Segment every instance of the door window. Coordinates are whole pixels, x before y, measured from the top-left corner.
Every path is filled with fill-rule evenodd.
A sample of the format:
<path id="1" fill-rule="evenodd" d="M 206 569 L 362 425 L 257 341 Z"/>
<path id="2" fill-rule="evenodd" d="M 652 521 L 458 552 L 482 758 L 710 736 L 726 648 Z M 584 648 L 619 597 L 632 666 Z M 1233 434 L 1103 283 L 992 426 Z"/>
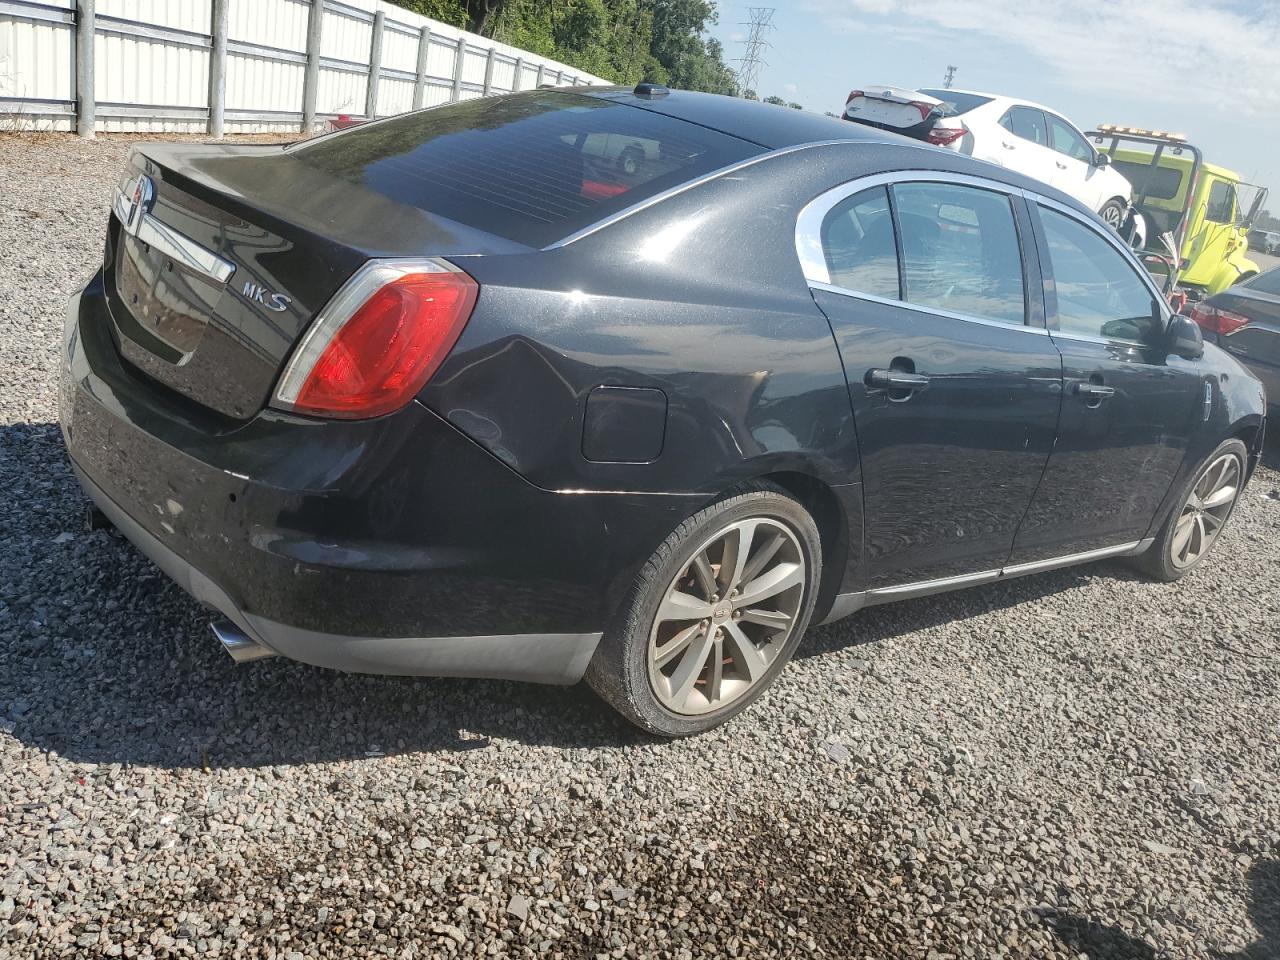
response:
<path id="1" fill-rule="evenodd" d="M 975 187 L 933 183 L 903 183 L 893 188 L 901 237 L 903 296 L 910 303 L 1021 326 L 1025 321 L 1025 299 L 1021 252 L 1017 230 L 1009 198 L 1003 194 Z"/>
<path id="2" fill-rule="evenodd" d="M 1041 215 L 1047 240 L 1048 254 L 1056 289 L 1059 328 L 1066 333 L 1148 343 L 1162 330 L 1161 310 L 1150 289 L 1120 252 L 1098 233 L 1074 219 L 1041 206 Z"/>
<path id="3" fill-rule="evenodd" d="M 1246 283 L 1248 287 L 1259 292 L 1280 295 L 1280 267 L 1257 276 Z"/>
<path id="4" fill-rule="evenodd" d="M 1233 224 L 1236 219 L 1236 193 L 1233 185 L 1225 181 L 1215 180 L 1211 186 L 1205 217 L 1209 221 L 1222 224 Z"/>
<path id="5" fill-rule="evenodd" d="M 1094 154 L 1092 149 L 1081 135 L 1064 120 L 1052 114 L 1046 114 L 1050 129 L 1051 143 L 1053 150 L 1083 162 L 1092 162 Z"/>
<path id="6" fill-rule="evenodd" d="M 898 261 L 893 224 L 886 187 L 875 187 L 856 194 L 837 204 L 825 217 L 822 226 L 822 247 L 832 284 L 847 289 L 891 299 L 900 298 Z"/>
<path id="7" fill-rule="evenodd" d="M 1021 138 L 1043 146 L 1048 146 L 1048 139 L 1043 113 L 1038 110 L 1026 107 L 1012 107 L 1007 115 L 1010 121 L 1009 127 L 1015 135 Z"/>

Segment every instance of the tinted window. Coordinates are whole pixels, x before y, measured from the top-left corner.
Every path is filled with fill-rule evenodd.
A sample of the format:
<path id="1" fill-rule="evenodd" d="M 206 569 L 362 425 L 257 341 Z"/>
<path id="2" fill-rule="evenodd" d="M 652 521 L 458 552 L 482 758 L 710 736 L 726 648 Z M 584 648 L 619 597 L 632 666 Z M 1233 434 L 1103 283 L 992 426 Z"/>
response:
<path id="1" fill-rule="evenodd" d="M 1048 245 L 1048 254 L 1056 289 L 1059 325 L 1064 332 L 1114 339 L 1145 341 L 1160 329 L 1158 308 L 1150 290 L 1120 252 L 1096 232 L 1073 219 L 1049 209 L 1040 208 Z"/>
<path id="2" fill-rule="evenodd" d="M 408 114 L 296 145 L 289 150 L 298 160 L 406 204 L 523 243 L 541 247 L 630 204 L 722 166 L 761 152 L 758 146 L 681 120 L 592 97 L 540 90 L 514 96 L 477 99 Z"/>
<path id="3" fill-rule="evenodd" d="M 1093 151 L 1083 137 L 1061 118 L 1051 114 L 1046 114 L 1049 123 L 1051 135 L 1051 143 L 1054 150 L 1084 162 L 1091 162 L 1093 158 Z"/>
<path id="4" fill-rule="evenodd" d="M 959 115 L 991 102 L 992 98 L 976 94 L 963 93 L 952 90 L 921 89 L 919 92 L 943 102 L 943 116 L 950 116 Z"/>
<path id="5" fill-rule="evenodd" d="M 835 206 L 824 219 L 822 229 L 822 245 L 832 284 L 848 289 L 893 299 L 899 299 L 898 263 L 892 218 L 885 187 L 877 187 L 859 193 Z"/>
<path id="6" fill-rule="evenodd" d="M 1211 187 L 1206 210 L 1205 218 L 1210 221 L 1225 224 L 1235 223 L 1235 202 L 1236 196 L 1234 187 L 1225 181 L 1214 181 Z"/>
<path id="7" fill-rule="evenodd" d="M 1182 173 L 1179 169 L 1162 166 L 1153 168 L 1147 163 L 1124 160 L 1114 160 L 1113 165 L 1133 186 L 1135 198 L 1145 190 L 1148 197 L 1152 199 L 1173 199 L 1180 193 L 1182 181 Z"/>
<path id="8" fill-rule="evenodd" d="M 1025 305 L 1021 256 L 1016 227 L 1008 196 L 972 187 L 944 184 L 910 183 L 894 185 L 903 256 L 903 298 L 912 303 L 1017 325 L 1024 323 Z"/>
<path id="9" fill-rule="evenodd" d="M 1012 132 L 1021 138 L 1045 146 L 1049 144 L 1043 114 L 1039 110 L 1023 107 L 1013 107 L 1009 112 Z"/>
<path id="10" fill-rule="evenodd" d="M 1247 283 L 1248 288 L 1265 293 L 1280 295 L 1280 269 L 1273 269 L 1254 278 Z"/>

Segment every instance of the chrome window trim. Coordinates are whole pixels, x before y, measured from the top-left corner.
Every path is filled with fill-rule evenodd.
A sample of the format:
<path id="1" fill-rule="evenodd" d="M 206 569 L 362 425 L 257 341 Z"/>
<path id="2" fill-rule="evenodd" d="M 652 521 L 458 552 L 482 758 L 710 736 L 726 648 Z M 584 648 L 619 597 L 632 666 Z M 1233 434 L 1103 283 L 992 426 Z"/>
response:
<path id="1" fill-rule="evenodd" d="M 870 175 L 847 182 L 820 194 L 803 207 L 797 219 L 795 235 L 796 252 L 809 287 L 853 298 L 912 310 L 920 313 L 1005 329 L 1047 334 L 1048 330 L 1026 322 L 1015 324 L 914 303 L 904 299 L 886 298 L 833 284 L 822 248 L 821 227 L 828 213 L 837 205 L 855 194 L 877 187 L 909 183 L 942 183 L 987 190 L 1010 197 L 1026 197 L 1027 193 L 1023 188 L 976 175 L 926 170 L 905 170 Z M 1024 311 L 1031 295 L 1024 269 L 1028 247 L 1019 233 L 1020 252 L 1023 263 Z M 1010 212 L 1016 230 L 1018 226 L 1016 213 L 1011 207 Z"/>
<path id="2" fill-rule="evenodd" d="M 1160 306 L 1162 324 L 1166 329 L 1172 313 L 1163 294 L 1130 248 L 1108 228 L 1099 221 L 1093 223 L 1087 215 L 1063 203 L 1032 191 L 1026 191 L 1025 195 L 1028 200 L 1071 218 L 1103 239 L 1121 254 Z M 1053 336 L 1092 342 L 1109 343 L 1113 342 L 1151 346 L 1143 341 L 1118 338 L 1095 337 L 1090 335 L 1069 333 L 1055 329 L 1051 331 Z M 1047 261 L 1050 255 L 1046 249 L 1044 256 Z M 1050 272 L 1053 264 L 1049 259 Z"/>
<path id="3" fill-rule="evenodd" d="M 544 252 L 567 246 L 648 208 L 703 184 L 773 158 L 809 149 L 834 145 L 857 144 L 857 140 L 841 139 L 810 142 L 772 149 L 718 168 L 650 196 L 582 228 L 566 237 L 542 248 Z"/>
<path id="4" fill-rule="evenodd" d="M 1050 335 L 1046 328 L 1022 324 L 1014 324 L 916 304 L 901 300 L 887 298 L 848 289 L 833 284 L 810 280 L 809 287 L 849 298 L 910 310 L 914 312 L 1007 330 L 1030 333 L 1045 336 Z"/>
<path id="5" fill-rule="evenodd" d="M 235 266 L 214 252 L 157 219 L 147 212 L 135 210 L 133 202 L 117 187 L 113 208 L 124 232 L 149 245 L 188 268 L 216 282 L 226 284 L 235 272 Z"/>

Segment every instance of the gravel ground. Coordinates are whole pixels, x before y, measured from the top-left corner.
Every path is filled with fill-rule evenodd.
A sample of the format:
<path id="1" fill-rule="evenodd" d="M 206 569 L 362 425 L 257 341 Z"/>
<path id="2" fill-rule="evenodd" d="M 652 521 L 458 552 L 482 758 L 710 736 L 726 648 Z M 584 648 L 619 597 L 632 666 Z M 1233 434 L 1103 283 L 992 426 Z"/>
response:
<path id="1" fill-rule="evenodd" d="M 1 139 L 0 294 L 0 723 L 0 957 L 329 956 L 1063 958 L 1280 957 L 1280 589 L 1280 447 L 1274 444 L 1209 565 L 1176 586 L 1146 583 L 1120 564 L 1100 564 L 868 611 L 813 634 L 773 691 L 730 727 L 677 744 L 649 741 L 609 714 L 588 692 L 493 682 L 345 676 L 279 660 L 235 668 L 207 632 L 208 617 L 125 541 L 81 526 L 85 503 L 68 470 L 55 423 L 54 385 L 64 300 L 99 259 L 107 204 L 129 143 Z"/>

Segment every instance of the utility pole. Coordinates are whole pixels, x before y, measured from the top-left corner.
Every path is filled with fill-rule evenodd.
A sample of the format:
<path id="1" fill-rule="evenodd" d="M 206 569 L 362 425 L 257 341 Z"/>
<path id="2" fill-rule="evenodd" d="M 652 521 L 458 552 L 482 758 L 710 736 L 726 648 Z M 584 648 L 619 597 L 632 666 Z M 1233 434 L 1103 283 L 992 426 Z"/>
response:
<path id="1" fill-rule="evenodd" d="M 776 8 L 753 7 L 749 9 L 749 21 L 741 24 L 750 28 L 745 44 L 744 56 L 738 61 L 741 65 L 738 72 L 738 92 L 741 96 L 748 90 L 758 90 L 760 68 L 768 64 L 763 58 L 763 51 L 771 45 L 765 38 L 766 33 L 774 28 L 772 21 Z"/>
<path id="2" fill-rule="evenodd" d="M 956 65 L 948 65 L 946 75 L 944 79 L 944 89 L 951 89 L 957 69 Z"/>

